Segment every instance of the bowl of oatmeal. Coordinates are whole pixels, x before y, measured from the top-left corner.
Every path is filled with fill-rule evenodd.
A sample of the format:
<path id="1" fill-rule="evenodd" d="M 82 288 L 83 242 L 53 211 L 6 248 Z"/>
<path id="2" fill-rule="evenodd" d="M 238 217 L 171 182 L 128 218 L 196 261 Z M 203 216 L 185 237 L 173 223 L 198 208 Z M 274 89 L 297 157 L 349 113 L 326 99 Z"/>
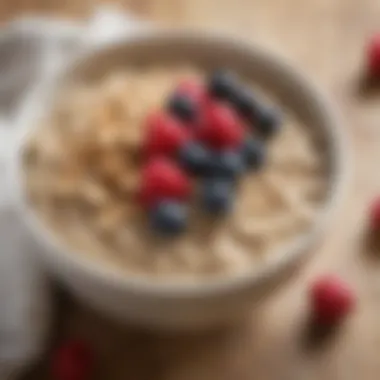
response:
<path id="1" fill-rule="evenodd" d="M 26 131 L 20 139 L 13 179 L 23 217 L 41 245 L 41 258 L 47 269 L 60 280 L 81 300 L 117 319 L 150 327 L 169 328 L 191 328 L 215 326 L 244 315 L 271 290 L 279 286 L 325 228 L 340 197 L 344 178 L 342 140 L 336 116 L 330 105 L 315 87 L 290 65 L 268 51 L 233 40 L 188 32 L 174 34 L 163 32 L 153 35 L 143 35 L 94 51 L 74 60 L 52 83 L 31 96 L 20 118 L 21 129 Z"/>

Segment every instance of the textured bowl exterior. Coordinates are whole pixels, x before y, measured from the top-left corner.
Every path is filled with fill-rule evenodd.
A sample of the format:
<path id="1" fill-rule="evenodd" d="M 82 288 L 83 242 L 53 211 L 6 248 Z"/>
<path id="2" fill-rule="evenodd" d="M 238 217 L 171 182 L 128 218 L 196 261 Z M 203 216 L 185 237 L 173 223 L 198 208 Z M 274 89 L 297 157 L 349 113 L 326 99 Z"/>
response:
<path id="1" fill-rule="evenodd" d="M 29 228 L 41 246 L 39 256 L 48 271 L 68 287 L 76 297 L 103 313 L 126 323 L 136 323 L 152 329 L 190 329 L 209 328 L 230 322 L 245 315 L 265 297 L 287 279 L 326 228 L 343 194 L 346 172 L 344 165 L 347 161 L 344 138 L 341 133 L 339 121 L 332 106 L 314 85 L 288 63 L 266 49 L 246 44 L 239 40 L 219 36 L 188 31 L 164 32 L 148 32 L 85 54 L 69 63 L 63 72 L 49 85 L 35 91 L 26 102 L 19 119 L 20 127 L 24 132 L 20 136 L 15 156 L 12 160 L 11 181 L 14 187 L 20 211 Z M 22 173 L 21 158 L 24 142 L 29 130 L 43 113 L 49 111 L 49 102 L 54 92 L 72 80 L 90 80 L 114 68 L 133 62 L 171 62 L 183 60 L 201 65 L 208 69 L 221 66 L 231 68 L 245 75 L 268 89 L 286 105 L 290 107 L 311 128 L 316 128 L 323 142 L 325 154 L 328 160 L 329 190 L 325 204 L 311 230 L 265 264 L 260 271 L 243 273 L 227 277 L 219 277 L 197 283 L 172 280 L 160 282 L 137 276 L 126 276 L 80 254 L 68 251 L 38 219 L 27 203 L 22 183 Z"/>

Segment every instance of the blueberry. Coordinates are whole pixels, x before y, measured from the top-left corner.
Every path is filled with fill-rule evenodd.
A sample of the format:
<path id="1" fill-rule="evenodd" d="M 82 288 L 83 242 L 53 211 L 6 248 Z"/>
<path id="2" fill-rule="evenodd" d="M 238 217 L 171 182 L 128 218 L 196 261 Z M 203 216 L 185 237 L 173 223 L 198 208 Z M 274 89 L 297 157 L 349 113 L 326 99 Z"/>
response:
<path id="1" fill-rule="evenodd" d="M 226 100 L 230 98 L 234 93 L 237 86 L 237 82 L 234 75 L 228 71 L 220 70 L 213 73 L 210 78 L 208 84 L 208 90 L 211 95 L 217 98 Z"/>
<path id="2" fill-rule="evenodd" d="M 215 152 L 214 155 L 212 165 L 211 175 L 215 177 L 230 179 L 235 179 L 239 177 L 245 170 L 245 164 L 241 152 L 233 150 L 225 150 L 227 151 Z"/>
<path id="3" fill-rule="evenodd" d="M 152 227 L 154 231 L 160 234 L 168 236 L 174 236 L 179 234 L 184 231 L 187 225 L 188 214 L 187 213 L 187 207 L 183 204 L 175 201 L 169 200 L 163 200 L 151 211 L 150 216 L 150 222 Z"/>
<path id="4" fill-rule="evenodd" d="M 224 214 L 228 212 L 231 208 L 234 194 L 233 189 L 233 185 L 230 181 L 217 179 L 208 179 L 202 184 L 201 193 L 201 205 L 204 210 L 209 213 L 214 214 Z"/>
<path id="5" fill-rule="evenodd" d="M 247 168 L 256 170 L 260 169 L 263 165 L 265 161 L 266 155 L 265 145 L 261 142 L 252 138 L 249 138 L 244 141 L 242 148 L 242 155 Z"/>
<path id="6" fill-rule="evenodd" d="M 232 104 L 237 112 L 243 117 L 249 119 L 255 118 L 256 115 L 259 111 L 260 105 L 254 95 L 249 89 L 243 88 L 237 88 L 234 92 L 230 99 L 231 104 Z"/>
<path id="7" fill-rule="evenodd" d="M 273 137 L 279 130 L 281 126 L 282 118 L 280 112 L 274 109 L 266 107 L 261 107 L 259 111 L 256 114 L 253 120 L 253 124 L 261 136 L 266 139 Z"/>
<path id="8" fill-rule="evenodd" d="M 249 89 L 238 88 L 230 98 L 230 102 L 238 113 L 249 121 L 253 128 L 259 132 L 263 138 L 271 138 L 277 131 L 281 124 L 281 116 L 279 112 L 262 104 Z"/>
<path id="9" fill-rule="evenodd" d="M 174 94 L 169 101 L 168 108 L 169 112 L 177 117 L 181 120 L 188 122 L 194 121 L 196 117 L 197 109 L 195 102 L 189 97 L 183 94 Z"/>
<path id="10" fill-rule="evenodd" d="M 201 144 L 196 142 L 190 142 L 181 149 L 179 153 L 179 159 L 183 167 L 187 170 L 196 175 L 205 175 L 211 172 L 212 159 L 212 155 L 210 151 Z"/>

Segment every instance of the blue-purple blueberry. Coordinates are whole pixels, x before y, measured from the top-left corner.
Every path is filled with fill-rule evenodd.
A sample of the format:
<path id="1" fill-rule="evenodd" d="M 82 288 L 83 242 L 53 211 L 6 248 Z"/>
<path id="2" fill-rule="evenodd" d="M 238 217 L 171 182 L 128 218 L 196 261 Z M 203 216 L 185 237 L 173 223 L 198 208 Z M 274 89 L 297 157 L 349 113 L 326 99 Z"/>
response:
<path id="1" fill-rule="evenodd" d="M 261 103 L 255 96 L 253 92 L 249 89 L 240 87 L 236 89 L 233 94 L 229 99 L 234 108 L 239 114 L 242 117 L 247 120 L 254 130 L 258 132 L 262 138 L 267 139 L 276 134 L 281 125 L 281 115 L 279 111 L 273 108 L 271 108 Z"/>
<path id="2" fill-rule="evenodd" d="M 235 92 L 238 85 L 235 75 L 229 71 L 225 70 L 218 70 L 213 72 L 210 77 L 208 83 L 208 91 L 210 95 L 218 99 L 223 100 L 228 100 L 232 97 Z"/>
<path id="3" fill-rule="evenodd" d="M 245 140 L 243 144 L 241 152 L 247 169 L 255 170 L 259 170 L 264 164 L 266 159 L 266 149 L 264 143 L 256 139 L 250 137 Z"/>
<path id="4" fill-rule="evenodd" d="M 232 182 L 227 180 L 219 179 L 215 178 L 213 179 L 207 179 L 202 183 L 201 192 L 201 205 L 202 209 L 211 214 L 216 215 L 225 214 L 231 210 L 234 198 L 234 187 Z"/>
<path id="5" fill-rule="evenodd" d="M 182 166 L 187 170 L 193 174 L 198 175 L 206 175 L 211 173 L 212 167 L 213 157 L 212 152 L 199 142 L 191 141 L 182 148 L 179 153 L 179 160 Z"/>
<path id="6" fill-rule="evenodd" d="M 280 112 L 276 109 L 271 108 L 262 106 L 254 116 L 252 119 L 253 128 L 258 131 L 258 132 L 262 138 L 267 139 L 271 138 L 278 132 L 281 127 L 282 121 L 282 116 Z"/>
<path id="7" fill-rule="evenodd" d="M 197 115 L 197 106 L 193 99 L 185 94 L 175 93 L 169 100 L 168 109 L 171 114 L 175 116 L 179 119 L 185 122 L 191 122 L 195 120 Z"/>
<path id="8" fill-rule="evenodd" d="M 181 233 L 186 229 L 188 220 L 188 210 L 186 205 L 182 203 L 172 200 L 162 200 L 151 210 L 150 215 L 150 223 L 153 231 L 161 235 L 170 236 L 175 236 Z"/>
<path id="9" fill-rule="evenodd" d="M 237 179 L 240 175 L 244 173 L 245 169 L 245 163 L 242 155 L 240 151 L 236 150 L 228 150 L 222 151 L 214 152 L 213 156 L 212 169 L 211 176 L 219 178 L 223 178 L 233 180 Z"/>
<path id="10" fill-rule="evenodd" d="M 258 113 L 261 106 L 253 93 L 249 88 L 240 87 L 235 90 L 233 94 L 230 98 L 230 102 L 238 114 L 242 117 L 248 120 L 252 120 Z"/>

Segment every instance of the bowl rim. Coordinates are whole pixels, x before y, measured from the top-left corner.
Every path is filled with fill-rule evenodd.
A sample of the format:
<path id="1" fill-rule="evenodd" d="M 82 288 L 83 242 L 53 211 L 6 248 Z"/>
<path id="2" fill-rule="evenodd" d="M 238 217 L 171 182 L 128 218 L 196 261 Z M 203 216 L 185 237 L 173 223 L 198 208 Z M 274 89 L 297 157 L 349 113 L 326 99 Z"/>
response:
<path id="1" fill-rule="evenodd" d="M 284 254 L 274 254 L 275 260 L 269 260 L 260 264 L 259 270 L 253 270 L 190 280 L 176 276 L 162 281 L 158 278 L 142 274 L 131 274 L 116 269 L 111 265 L 102 265 L 103 262 L 84 255 L 64 244 L 40 219 L 28 204 L 23 193 L 21 157 L 22 147 L 29 132 L 21 125 L 31 123 L 26 120 L 28 111 L 33 113 L 32 109 L 41 95 L 47 93 L 46 82 L 40 85 L 28 95 L 22 111 L 16 122 L 22 131 L 16 142 L 15 156 L 11 161 L 11 183 L 17 187 L 11 190 L 16 198 L 16 205 L 22 218 L 38 240 L 47 248 L 39 251 L 49 262 L 53 260 L 60 266 L 96 281 L 104 286 L 126 291 L 132 289 L 136 294 L 167 298 L 178 297 L 182 298 L 212 296 L 235 292 L 240 289 L 252 288 L 280 273 L 286 267 L 295 263 L 308 252 L 313 242 L 326 230 L 339 203 L 343 196 L 348 176 L 349 158 L 346 139 L 342 129 L 341 115 L 317 84 L 313 82 L 298 68 L 285 58 L 272 50 L 254 43 L 243 41 L 239 38 L 219 33 L 182 29 L 181 31 L 159 30 L 146 30 L 132 36 L 127 36 L 101 46 L 72 59 L 53 81 L 66 75 L 74 63 L 81 59 L 86 59 L 116 49 L 120 49 L 132 43 L 166 43 L 197 42 L 200 38 L 203 44 L 233 46 L 250 57 L 259 56 L 277 65 L 284 74 L 310 94 L 325 122 L 329 127 L 328 138 L 334 152 L 332 156 L 332 173 L 330 177 L 330 188 L 320 212 L 310 229 L 281 250 Z"/>

